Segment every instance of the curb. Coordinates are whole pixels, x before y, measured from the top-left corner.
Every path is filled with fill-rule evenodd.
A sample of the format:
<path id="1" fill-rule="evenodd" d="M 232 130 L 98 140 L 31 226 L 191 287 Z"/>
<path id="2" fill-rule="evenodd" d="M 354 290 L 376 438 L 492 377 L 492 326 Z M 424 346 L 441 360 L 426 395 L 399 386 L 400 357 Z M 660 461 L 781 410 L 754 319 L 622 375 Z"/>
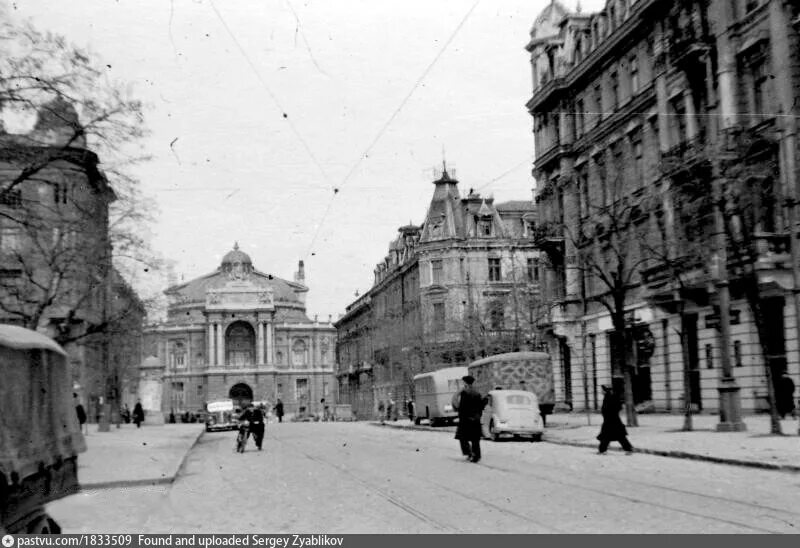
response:
<path id="1" fill-rule="evenodd" d="M 167 475 L 157 478 L 147 478 L 127 480 L 119 480 L 91 483 L 80 483 L 80 491 L 88 491 L 110 489 L 125 487 L 138 487 L 164 485 L 173 483 L 184 468 L 189 454 L 198 443 L 205 432 L 202 428 L 197 436 L 183 455 L 173 474 L 168 476 Z"/>
<path id="2" fill-rule="evenodd" d="M 708 462 L 719 464 L 797 473 L 800 472 L 800 465 L 778 464 L 710 456 L 677 451 L 660 450 L 634 447 L 633 452 L 658 456 Z M 545 432 L 542 442 L 547 443 L 585 448 L 596 448 L 596 444 L 583 441 L 548 439 Z M 409 426 L 373 423 L 371 425 L 406 430 L 416 430 L 446 432 L 450 433 L 450 430 L 436 430 L 429 427 L 413 425 Z M 614 451 L 623 451 L 618 448 L 613 448 Z"/>

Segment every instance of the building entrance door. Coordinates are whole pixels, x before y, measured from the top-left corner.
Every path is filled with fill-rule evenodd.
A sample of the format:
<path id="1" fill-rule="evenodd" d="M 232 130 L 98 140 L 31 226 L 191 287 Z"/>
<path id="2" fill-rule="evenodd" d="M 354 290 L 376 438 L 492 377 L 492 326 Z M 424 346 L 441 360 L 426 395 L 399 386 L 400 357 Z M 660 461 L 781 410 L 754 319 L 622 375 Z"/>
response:
<path id="1" fill-rule="evenodd" d="M 253 392 L 250 386 L 244 383 L 239 383 L 232 386 L 229 392 L 229 397 L 233 402 L 234 406 L 240 409 L 243 409 L 253 401 Z"/>

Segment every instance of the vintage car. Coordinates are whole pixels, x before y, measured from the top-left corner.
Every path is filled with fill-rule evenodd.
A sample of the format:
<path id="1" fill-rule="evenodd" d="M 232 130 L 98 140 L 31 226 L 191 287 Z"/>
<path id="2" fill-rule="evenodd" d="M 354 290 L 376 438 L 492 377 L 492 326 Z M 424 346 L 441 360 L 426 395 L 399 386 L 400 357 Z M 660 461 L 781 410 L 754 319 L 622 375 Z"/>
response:
<path id="1" fill-rule="evenodd" d="M 0 458 L 0 534 L 25 534 L 60 533 L 60 527 L 45 511 L 45 504 L 77 492 L 79 488 L 77 455 L 87 449 L 80 430 L 73 396 L 71 378 L 65 352 L 56 342 L 42 334 L 18 326 L 0 325 Z"/>
<path id="2" fill-rule="evenodd" d="M 234 408 L 232 400 L 221 400 L 219 401 L 208 402 L 206 407 L 205 428 L 206 432 L 223 431 L 238 430 L 238 414 Z"/>
<path id="3" fill-rule="evenodd" d="M 487 403 L 481 419 L 483 436 L 496 441 L 504 436 L 526 436 L 535 441 L 540 441 L 542 436 L 542 424 L 537 396 L 532 392 L 517 390 L 491 390 L 487 396 Z"/>

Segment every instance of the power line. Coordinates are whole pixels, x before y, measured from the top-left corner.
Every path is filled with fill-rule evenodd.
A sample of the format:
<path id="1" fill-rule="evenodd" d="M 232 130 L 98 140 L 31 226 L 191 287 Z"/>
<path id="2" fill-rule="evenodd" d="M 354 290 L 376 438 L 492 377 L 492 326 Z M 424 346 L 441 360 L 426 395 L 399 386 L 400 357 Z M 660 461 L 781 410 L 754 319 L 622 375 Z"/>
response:
<path id="1" fill-rule="evenodd" d="M 287 121 L 291 129 L 300 143 L 301 143 L 306 152 L 322 175 L 326 182 L 330 183 L 330 179 L 308 144 L 294 124 L 276 96 L 260 73 L 257 68 L 228 25 L 214 4 L 213 0 L 209 0 L 210 5 L 228 34 L 266 91 L 275 105 L 282 114 L 283 118 Z"/>
<path id="2" fill-rule="evenodd" d="M 465 24 L 473 12 L 480 2 L 480 0 L 476 0 L 467 12 L 436 55 L 413 85 L 411 89 L 381 128 L 374 139 L 356 161 L 343 179 L 338 188 L 334 188 L 334 193 L 331 197 L 328 205 L 319 223 L 309 246 L 306 256 L 310 255 L 323 225 L 332 206 L 333 201 L 341 188 L 345 186 L 363 160 L 367 158 L 372 150 L 408 102 L 416 90 L 427 76 L 447 49 L 458 33 Z"/>
<path id="3" fill-rule="evenodd" d="M 474 190 L 479 191 L 490 185 L 495 182 L 505 177 L 519 168 L 525 164 L 532 163 L 532 159 L 526 157 L 526 159 L 517 164 L 513 167 L 507 170 L 500 175 L 492 179 L 483 185 Z"/>

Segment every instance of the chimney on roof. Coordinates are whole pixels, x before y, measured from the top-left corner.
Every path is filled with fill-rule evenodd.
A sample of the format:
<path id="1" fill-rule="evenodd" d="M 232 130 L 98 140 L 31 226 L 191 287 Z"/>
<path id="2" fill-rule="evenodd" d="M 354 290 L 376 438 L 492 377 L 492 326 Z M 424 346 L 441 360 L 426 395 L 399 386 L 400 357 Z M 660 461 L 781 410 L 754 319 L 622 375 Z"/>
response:
<path id="1" fill-rule="evenodd" d="M 304 262 L 303 260 L 299 260 L 297 273 L 295 275 L 295 281 L 300 283 L 304 283 L 305 279 L 304 266 Z"/>

